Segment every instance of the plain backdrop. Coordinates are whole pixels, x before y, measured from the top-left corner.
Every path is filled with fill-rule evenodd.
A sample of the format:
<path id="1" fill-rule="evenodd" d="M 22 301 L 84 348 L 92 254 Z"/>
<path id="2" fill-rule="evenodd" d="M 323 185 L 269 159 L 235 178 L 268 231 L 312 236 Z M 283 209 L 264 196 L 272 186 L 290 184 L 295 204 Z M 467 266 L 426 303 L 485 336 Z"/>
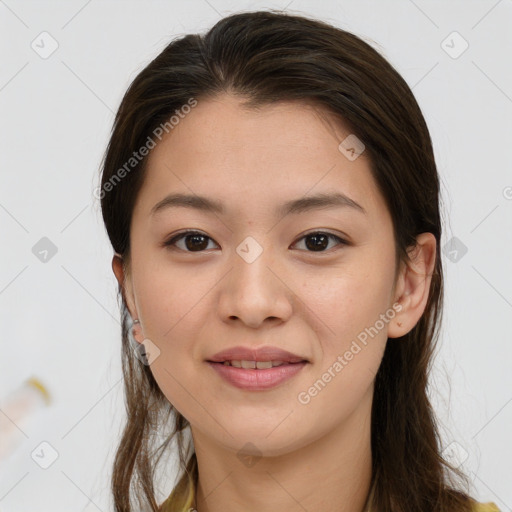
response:
<path id="1" fill-rule="evenodd" d="M 135 75 L 176 36 L 205 31 L 223 16 L 238 11 L 274 8 L 316 17 L 354 33 L 373 45 L 393 64 L 412 88 L 430 128 L 442 184 L 445 223 L 443 240 L 446 287 L 446 305 L 442 335 L 429 390 L 439 419 L 447 454 L 471 476 L 474 496 L 481 501 L 493 501 L 504 511 L 512 511 L 512 371 L 512 151 L 512 0 L 453 1 L 401 0 L 391 1 L 319 0 L 251 1 L 218 0 L 144 1 L 39 1 L 0 0 L 1 63 L 0 68 L 0 237 L 0 310 L 1 314 L 0 399 L 7 397 L 32 375 L 38 377 L 49 389 L 54 401 L 18 429 L 14 454 L 0 462 L 0 512 L 37 510 L 41 512 L 110 511 L 110 469 L 124 414 L 120 359 L 120 324 L 116 282 L 111 269 L 112 253 L 93 191 L 99 182 L 99 166 L 120 99 Z M 171 461 L 161 493 L 170 493 L 176 470 Z M 44 470 L 33 453 L 56 459 Z M 42 262 L 41 246 L 50 251 Z"/>

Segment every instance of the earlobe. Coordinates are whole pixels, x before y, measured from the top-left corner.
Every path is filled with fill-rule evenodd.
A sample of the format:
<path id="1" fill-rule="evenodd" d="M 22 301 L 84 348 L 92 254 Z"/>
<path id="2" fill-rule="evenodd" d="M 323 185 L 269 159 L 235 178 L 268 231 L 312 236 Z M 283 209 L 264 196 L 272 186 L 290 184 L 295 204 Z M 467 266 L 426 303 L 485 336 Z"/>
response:
<path id="1" fill-rule="evenodd" d="M 411 331 L 420 319 L 425 309 L 428 299 L 432 277 L 435 265 L 436 251 L 436 239 L 432 233 L 421 233 L 416 240 L 416 244 L 409 252 L 409 261 L 402 266 L 398 280 L 396 301 L 401 305 L 401 309 L 389 326 L 388 331 L 388 337 L 393 338 L 401 337 Z"/>

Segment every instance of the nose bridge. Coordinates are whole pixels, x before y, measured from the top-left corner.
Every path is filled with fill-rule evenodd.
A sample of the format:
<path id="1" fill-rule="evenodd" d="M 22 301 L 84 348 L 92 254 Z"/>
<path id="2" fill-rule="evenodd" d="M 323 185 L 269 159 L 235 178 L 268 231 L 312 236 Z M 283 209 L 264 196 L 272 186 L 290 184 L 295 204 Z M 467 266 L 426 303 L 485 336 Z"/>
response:
<path id="1" fill-rule="evenodd" d="M 268 300 L 271 296 L 271 288 L 274 288 L 273 280 L 275 278 L 269 268 L 272 258 L 271 250 L 260 237 L 260 242 L 251 236 L 247 236 L 236 248 L 233 257 L 234 272 L 233 279 L 237 289 L 240 299 L 245 299 L 249 296 L 254 300 Z"/>
<path id="2" fill-rule="evenodd" d="M 269 269 L 271 257 L 270 249 L 264 248 L 251 237 L 247 237 L 251 240 L 246 240 L 237 247 L 233 256 L 234 274 L 234 281 L 241 285 L 241 291 L 244 292 L 246 287 L 252 287 L 255 291 L 262 292 L 267 288 L 273 284 L 269 280 L 271 273 Z"/>
<path id="3" fill-rule="evenodd" d="M 269 317 L 280 318 L 285 321 L 291 312 L 291 306 L 286 287 L 276 275 L 276 271 L 273 267 L 275 259 L 271 248 L 266 247 L 252 236 L 248 236 L 237 246 L 231 257 L 232 270 L 223 289 L 219 304 L 221 313 L 225 319 L 236 317 L 248 324 L 256 326 Z"/>

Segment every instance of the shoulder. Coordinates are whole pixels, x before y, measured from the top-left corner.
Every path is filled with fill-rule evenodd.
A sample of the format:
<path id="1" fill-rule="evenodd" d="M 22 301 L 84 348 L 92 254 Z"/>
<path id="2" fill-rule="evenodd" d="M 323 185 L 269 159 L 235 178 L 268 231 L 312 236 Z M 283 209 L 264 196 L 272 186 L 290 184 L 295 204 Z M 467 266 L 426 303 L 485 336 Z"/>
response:
<path id="1" fill-rule="evenodd" d="M 472 512 L 500 512 L 500 510 L 495 503 L 491 502 L 481 503 L 476 502 L 473 506 Z"/>

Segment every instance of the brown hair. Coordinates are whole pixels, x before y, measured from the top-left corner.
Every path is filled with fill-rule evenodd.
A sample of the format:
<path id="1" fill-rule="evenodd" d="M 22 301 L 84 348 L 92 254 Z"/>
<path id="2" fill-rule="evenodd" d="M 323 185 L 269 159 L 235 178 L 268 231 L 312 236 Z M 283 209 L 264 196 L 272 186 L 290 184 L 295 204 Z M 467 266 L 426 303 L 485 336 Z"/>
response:
<path id="1" fill-rule="evenodd" d="M 135 151 L 147 144 L 183 105 L 228 92 L 246 100 L 249 108 L 285 100 L 312 102 L 334 115 L 364 143 L 374 178 L 385 200 L 393 221 L 398 261 L 408 262 L 408 249 L 414 245 L 416 235 L 425 232 L 433 233 L 437 241 L 436 262 L 425 312 L 415 327 L 399 340 L 389 339 L 375 380 L 371 432 L 373 475 L 369 508 L 381 512 L 461 512 L 470 510 L 473 500 L 456 485 L 468 487 L 467 476 L 443 458 L 435 416 L 427 395 L 427 382 L 438 337 L 442 313 L 443 283 L 440 249 L 441 231 L 439 180 L 429 132 L 420 109 L 407 83 L 385 58 L 359 37 L 321 21 L 274 11 L 236 13 L 220 20 L 205 35 L 191 34 L 172 41 L 132 82 L 119 107 L 103 162 L 100 197 L 103 219 L 114 250 L 122 256 L 127 272 L 130 264 L 130 223 L 135 200 L 144 180 L 146 157 L 139 160 L 129 169 L 125 166 Z M 136 510 L 149 504 L 151 510 L 186 511 L 192 504 L 198 476 L 196 459 L 189 441 L 185 447 L 184 429 L 189 423 L 164 397 L 148 367 L 135 358 L 129 335 L 130 323 L 123 288 L 119 286 L 122 314 L 122 350 L 127 419 L 114 461 L 112 487 L 116 512 L 133 511 L 132 496 L 137 500 Z M 163 507 L 157 504 L 154 491 L 154 476 L 161 456 L 173 439 L 177 439 L 181 478 Z M 153 436 L 163 434 L 163 443 L 152 453 Z M 163 431 L 171 423 L 170 432 Z"/>

